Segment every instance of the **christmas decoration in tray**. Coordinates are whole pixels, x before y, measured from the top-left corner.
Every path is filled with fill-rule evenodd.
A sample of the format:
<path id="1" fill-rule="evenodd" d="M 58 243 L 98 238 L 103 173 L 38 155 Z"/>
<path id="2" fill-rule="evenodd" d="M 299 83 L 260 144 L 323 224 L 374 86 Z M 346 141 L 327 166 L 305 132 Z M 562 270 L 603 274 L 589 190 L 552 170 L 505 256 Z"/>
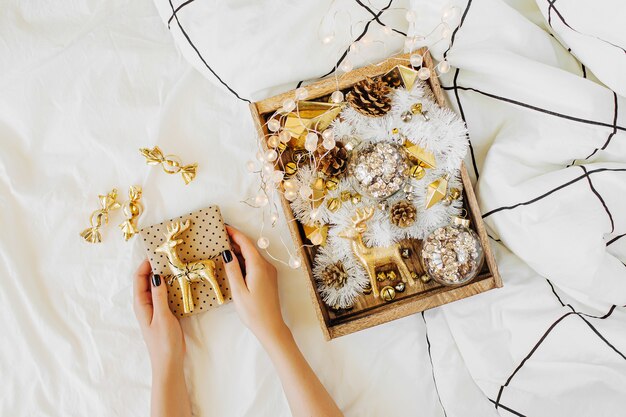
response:
<path id="1" fill-rule="evenodd" d="M 276 210 L 273 197 L 277 193 L 299 250 L 288 262 L 293 267 L 299 267 L 303 259 L 310 276 L 310 285 L 325 336 L 332 338 L 500 286 L 501 283 L 463 160 L 468 148 L 465 125 L 460 118 L 446 107 L 437 79 L 429 76 L 433 69 L 431 57 L 424 52 L 420 68 L 415 68 L 413 56 L 399 55 L 381 63 L 347 73 L 339 80 L 326 80 L 250 105 L 261 135 L 262 149 L 257 156 L 262 165 L 260 170 L 263 188 L 252 204 Z M 268 251 L 269 240 L 261 236 L 257 244 Z M 255 172 L 255 163 L 249 162 L 249 168 Z M 270 217 L 276 222 L 277 212 Z"/>

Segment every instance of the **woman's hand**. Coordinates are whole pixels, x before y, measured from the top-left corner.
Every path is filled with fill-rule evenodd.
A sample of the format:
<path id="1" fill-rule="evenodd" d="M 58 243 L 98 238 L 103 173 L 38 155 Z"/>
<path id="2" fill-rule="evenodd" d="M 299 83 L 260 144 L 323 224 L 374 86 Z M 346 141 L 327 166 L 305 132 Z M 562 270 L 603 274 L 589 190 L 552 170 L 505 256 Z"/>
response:
<path id="1" fill-rule="evenodd" d="M 226 251 L 222 253 L 229 282 L 233 295 L 233 300 L 237 311 L 242 321 L 255 335 L 263 344 L 289 330 L 284 322 L 280 308 L 277 283 L 277 272 L 275 267 L 263 258 L 249 238 L 235 228 L 227 226 L 227 230 L 233 244 L 233 249 L 235 257 L 231 251 Z"/>
<path id="2" fill-rule="evenodd" d="M 293 417 L 323 416 L 328 417 L 343 417 L 342 413 L 310 367 L 300 351 L 290 331 L 284 322 L 279 303 L 276 268 L 262 257 L 253 244 L 243 233 L 231 227 L 227 227 L 236 257 L 229 251 L 222 252 L 235 306 L 242 321 L 256 336 L 264 347 L 276 367 L 292 412 Z M 240 265 L 244 267 L 244 274 Z"/>
<path id="3" fill-rule="evenodd" d="M 134 311 L 148 349 L 152 368 L 151 417 L 169 417 L 174 416 L 191 417 L 191 409 L 184 376 L 183 365 L 185 350 L 184 336 L 179 322 L 169 308 L 167 286 L 158 275 L 150 276 L 151 268 L 147 259 L 139 266 L 134 279 Z"/>
<path id="4" fill-rule="evenodd" d="M 135 275 L 134 284 L 134 310 L 150 355 L 153 371 L 159 371 L 165 367 L 172 366 L 182 366 L 185 350 L 184 336 L 179 322 L 169 308 L 167 286 L 158 274 L 151 277 L 151 268 L 147 258 L 139 267 Z"/>

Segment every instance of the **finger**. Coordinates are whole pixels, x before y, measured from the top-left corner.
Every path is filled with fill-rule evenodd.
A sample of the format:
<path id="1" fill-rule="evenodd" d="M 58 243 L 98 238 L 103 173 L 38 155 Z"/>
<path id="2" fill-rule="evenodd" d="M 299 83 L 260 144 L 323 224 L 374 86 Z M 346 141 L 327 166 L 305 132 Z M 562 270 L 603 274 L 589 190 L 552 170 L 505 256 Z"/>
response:
<path id="1" fill-rule="evenodd" d="M 247 287 L 245 282 L 243 276 L 240 266 L 239 261 L 233 254 L 230 250 L 225 250 L 222 254 L 224 266 L 229 284 L 233 294 L 235 297 L 244 291 L 247 291 Z"/>
<path id="2" fill-rule="evenodd" d="M 154 315 L 165 315 L 172 314 L 168 304 L 168 291 L 167 286 L 163 279 L 159 274 L 154 274 L 151 281 L 152 285 L 152 301 L 154 309 Z"/>
<path id="3" fill-rule="evenodd" d="M 234 244 L 239 246 L 242 256 L 246 259 L 260 259 L 261 257 L 253 242 L 244 234 L 240 231 L 231 226 L 226 226 L 227 230 L 230 237 Z"/>
<path id="4" fill-rule="evenodd" d="M 150 285 L 150 277 L 151 267 L 149 262 L 146 258 L 138 268 L 135 274 L 133 282 L 133 304 L 136 318 L 141 326 L 149 325 L 152 319 L 153 309 Z"/>

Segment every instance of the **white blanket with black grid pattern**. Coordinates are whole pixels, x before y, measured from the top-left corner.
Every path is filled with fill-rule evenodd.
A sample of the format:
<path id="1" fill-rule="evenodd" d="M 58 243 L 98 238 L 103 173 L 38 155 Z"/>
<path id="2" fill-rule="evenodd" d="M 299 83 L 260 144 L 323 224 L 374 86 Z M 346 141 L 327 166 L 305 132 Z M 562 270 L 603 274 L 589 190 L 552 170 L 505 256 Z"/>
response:
<path id="1" fill-rule="evenodd" d="M 482 416 L 499 414 L 538 416 L 620 416 L 626 404 L 626 334 L 621 330 L 626 320 L 626 269 L 626 208 L 626 35 L 622 22 L 626 6 L 615 0 L 600 5 L 566 0 L 517 1 L 472 0 L 459 3 L 461 25 L 452 35 L 452 47 L 441 41 L 432 46 L 435 58 L 447 57 L 453 70 L 441 77 L 450 102 L 468 124 L 471 149 L 466 161 L 473 179 L 504 280 L 505 288 L 425 313 L 418 332 L 428 332 L 433 374 L 442 410 L 390 413 L 385 415 L 433 415 Z M 186 3 L 180 10 L 163 0 L 156 1 L 183 53 L 205 75 L 240 98 L 254 100 L 300 85 L 299 81 L 322 76 L 342 61 L 361 65 L 401 48 L 402 37 L 395 34 L 407 31 L 402 2 L 341 2 L 305 7 L 270 1 L 257 4 L 250 19 L 241 19 L 241 9 L 224 4 L 213 8 Z M 425 34 L 437 25 L 441 9 L 450 3 L 414 1 L 409 4 L 417 13 L 416 34 Z M 348 415 L 384 415 L 361 406 L 370 399 L 349 400 Z M 397 338 L 380 329 L 373 329 L 369 336 Z M 350 38 L 362 40 L 355 52 L 347 50 Z M 398 376 L 393 383 L 399 395 L 406 382 Z M 334 42 L 324 46 L 319 39 L 331 31 Z M 392 37 L 381 31 L 383 24 L 395 30 Z M 332 385 L 332 392 L 340 398 L 342 388 Z M 369 376 L 377 375 L 366 365 Z"/>
<path id="2" fill-rule="evenodd" d="M 256 178 L 245 173 L 244 161 L 254 158 L 256 138 L 245 101 L 258 100 L 329 73 L 337 63 L 349 59 L 355 67 L 399 51 L 408 28 L 404 15 L 409 4 L 416 10 L 419 33 L 433 30 L 447 1 L 356 0 L 296 2 L 280 0 L 213 2 L 198 0 L 154 0 L 159 14 L 150 0 L 83 1 L 80 5 L 69 2 L 50 7 L 22 2 L 8 3 L 0 15 L 0 133 L 0 369 L 0 414 L 10 416 L 86 415 L 107 417 L 148 415 L 150 372 L 146 352 L 132 314 L 129 276 L 145 254 L 137 241 L 124 245 L 116 229 L 120 216 L 114 217 L 99 248 L 86 246 L 78 238 L 98 195 L 116 185 L 123 195 L 130 184 L 142 184 L 147 211 L 139 221 L 143 226 L 212 204 L 220 204 L 226 220 L 251 234 L 258 234 L 258 214 L 238 202 L 256 191 Z M 305 355 L 347 416 L 576 417 L 625 415 L 626 403 L 626 266 L 626 130 L 624 10 L 619 0 L 585 4 L 572 0 L 458 1 L 463 23 L 454 31 L 452 48 L 439 41 L 432 49 L 436 59 L 445 54 L 454 68 L 441 78 L 451 104 L 468 123 L 471 152 L 465 161 L 473 178 L 504 282 L 503 288 L 329 342 L 323 341 L 301 273 L 279 267 L 283 311 Z M 228 306 L 183 321 L 187 343 L 186 376 L 197 416 L 289 416 L 278 378 L 262 349 Z M 155 144 L 200 165 L 197 179 L 185 188 L 181 180 L 145 166 L 136 148 Z M 290 238 L 285 226 L 267 235 L 278 257 L 287 257 L 279 242 Z M 358 53 L 347 53 L 350 38 L 364 41 Z M 320 37 L 334 31 L 334 43 L 322 45 Z"/>

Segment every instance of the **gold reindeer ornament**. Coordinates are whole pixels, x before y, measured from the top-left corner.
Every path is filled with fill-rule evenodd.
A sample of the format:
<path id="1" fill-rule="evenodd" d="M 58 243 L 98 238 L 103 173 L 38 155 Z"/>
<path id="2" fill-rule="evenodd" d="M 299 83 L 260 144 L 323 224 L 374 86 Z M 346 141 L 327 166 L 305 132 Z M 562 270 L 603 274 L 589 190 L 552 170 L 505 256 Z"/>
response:
<path id="1" fill-rule="evenodd" d="M 168 264 L 173 276 L 168 282 L 170 286 L 175 279 L 181 290 L 183 305 L 183 310 L 185 314 L 193 312 L 194 308 L 193 296 L 191 287 L 191 283 L 204 281 L 209 283 L 212 287 L 216 295 L 217 301 L 220 305 L 224 303 L 224 298 L 217 281 L 216 266 L 214 261 L 209 259 L 189 262 L 185 263 L 178 257 L 176 246 L 183 244 L 183 239 L 177 239 L 181 234 L 189 228 L 191 224 L 190 219 L 183 222 L 175 221 L 166 226 L 165 239 L 164 243 L 157 247 L 156 252 L 165 254 L 168 259 Z"/>
<path id="2" fill-rule="evenodd" d="M 352 225 L 346 228 L 339 233 L 340 237 L 350 240 L 353 253 L 368 273 L 372 290 L 375 297 L 379 297 L 379 291 L 376 279 L 376 267 L 386 265 L 392 264 L 396 266 L 401 277 L 402 281 L 412 286 L 416 284 L 401 256 L 401 246 L 397 243 L 389 246 L 381 247 L 367 247 L 363 242 L 362 235 L 367 229 L 366 222 L 371 219 L 374 213 L 374 208 L 370 207 L 356 210 L 356 215 L 352 217 Z"/>

